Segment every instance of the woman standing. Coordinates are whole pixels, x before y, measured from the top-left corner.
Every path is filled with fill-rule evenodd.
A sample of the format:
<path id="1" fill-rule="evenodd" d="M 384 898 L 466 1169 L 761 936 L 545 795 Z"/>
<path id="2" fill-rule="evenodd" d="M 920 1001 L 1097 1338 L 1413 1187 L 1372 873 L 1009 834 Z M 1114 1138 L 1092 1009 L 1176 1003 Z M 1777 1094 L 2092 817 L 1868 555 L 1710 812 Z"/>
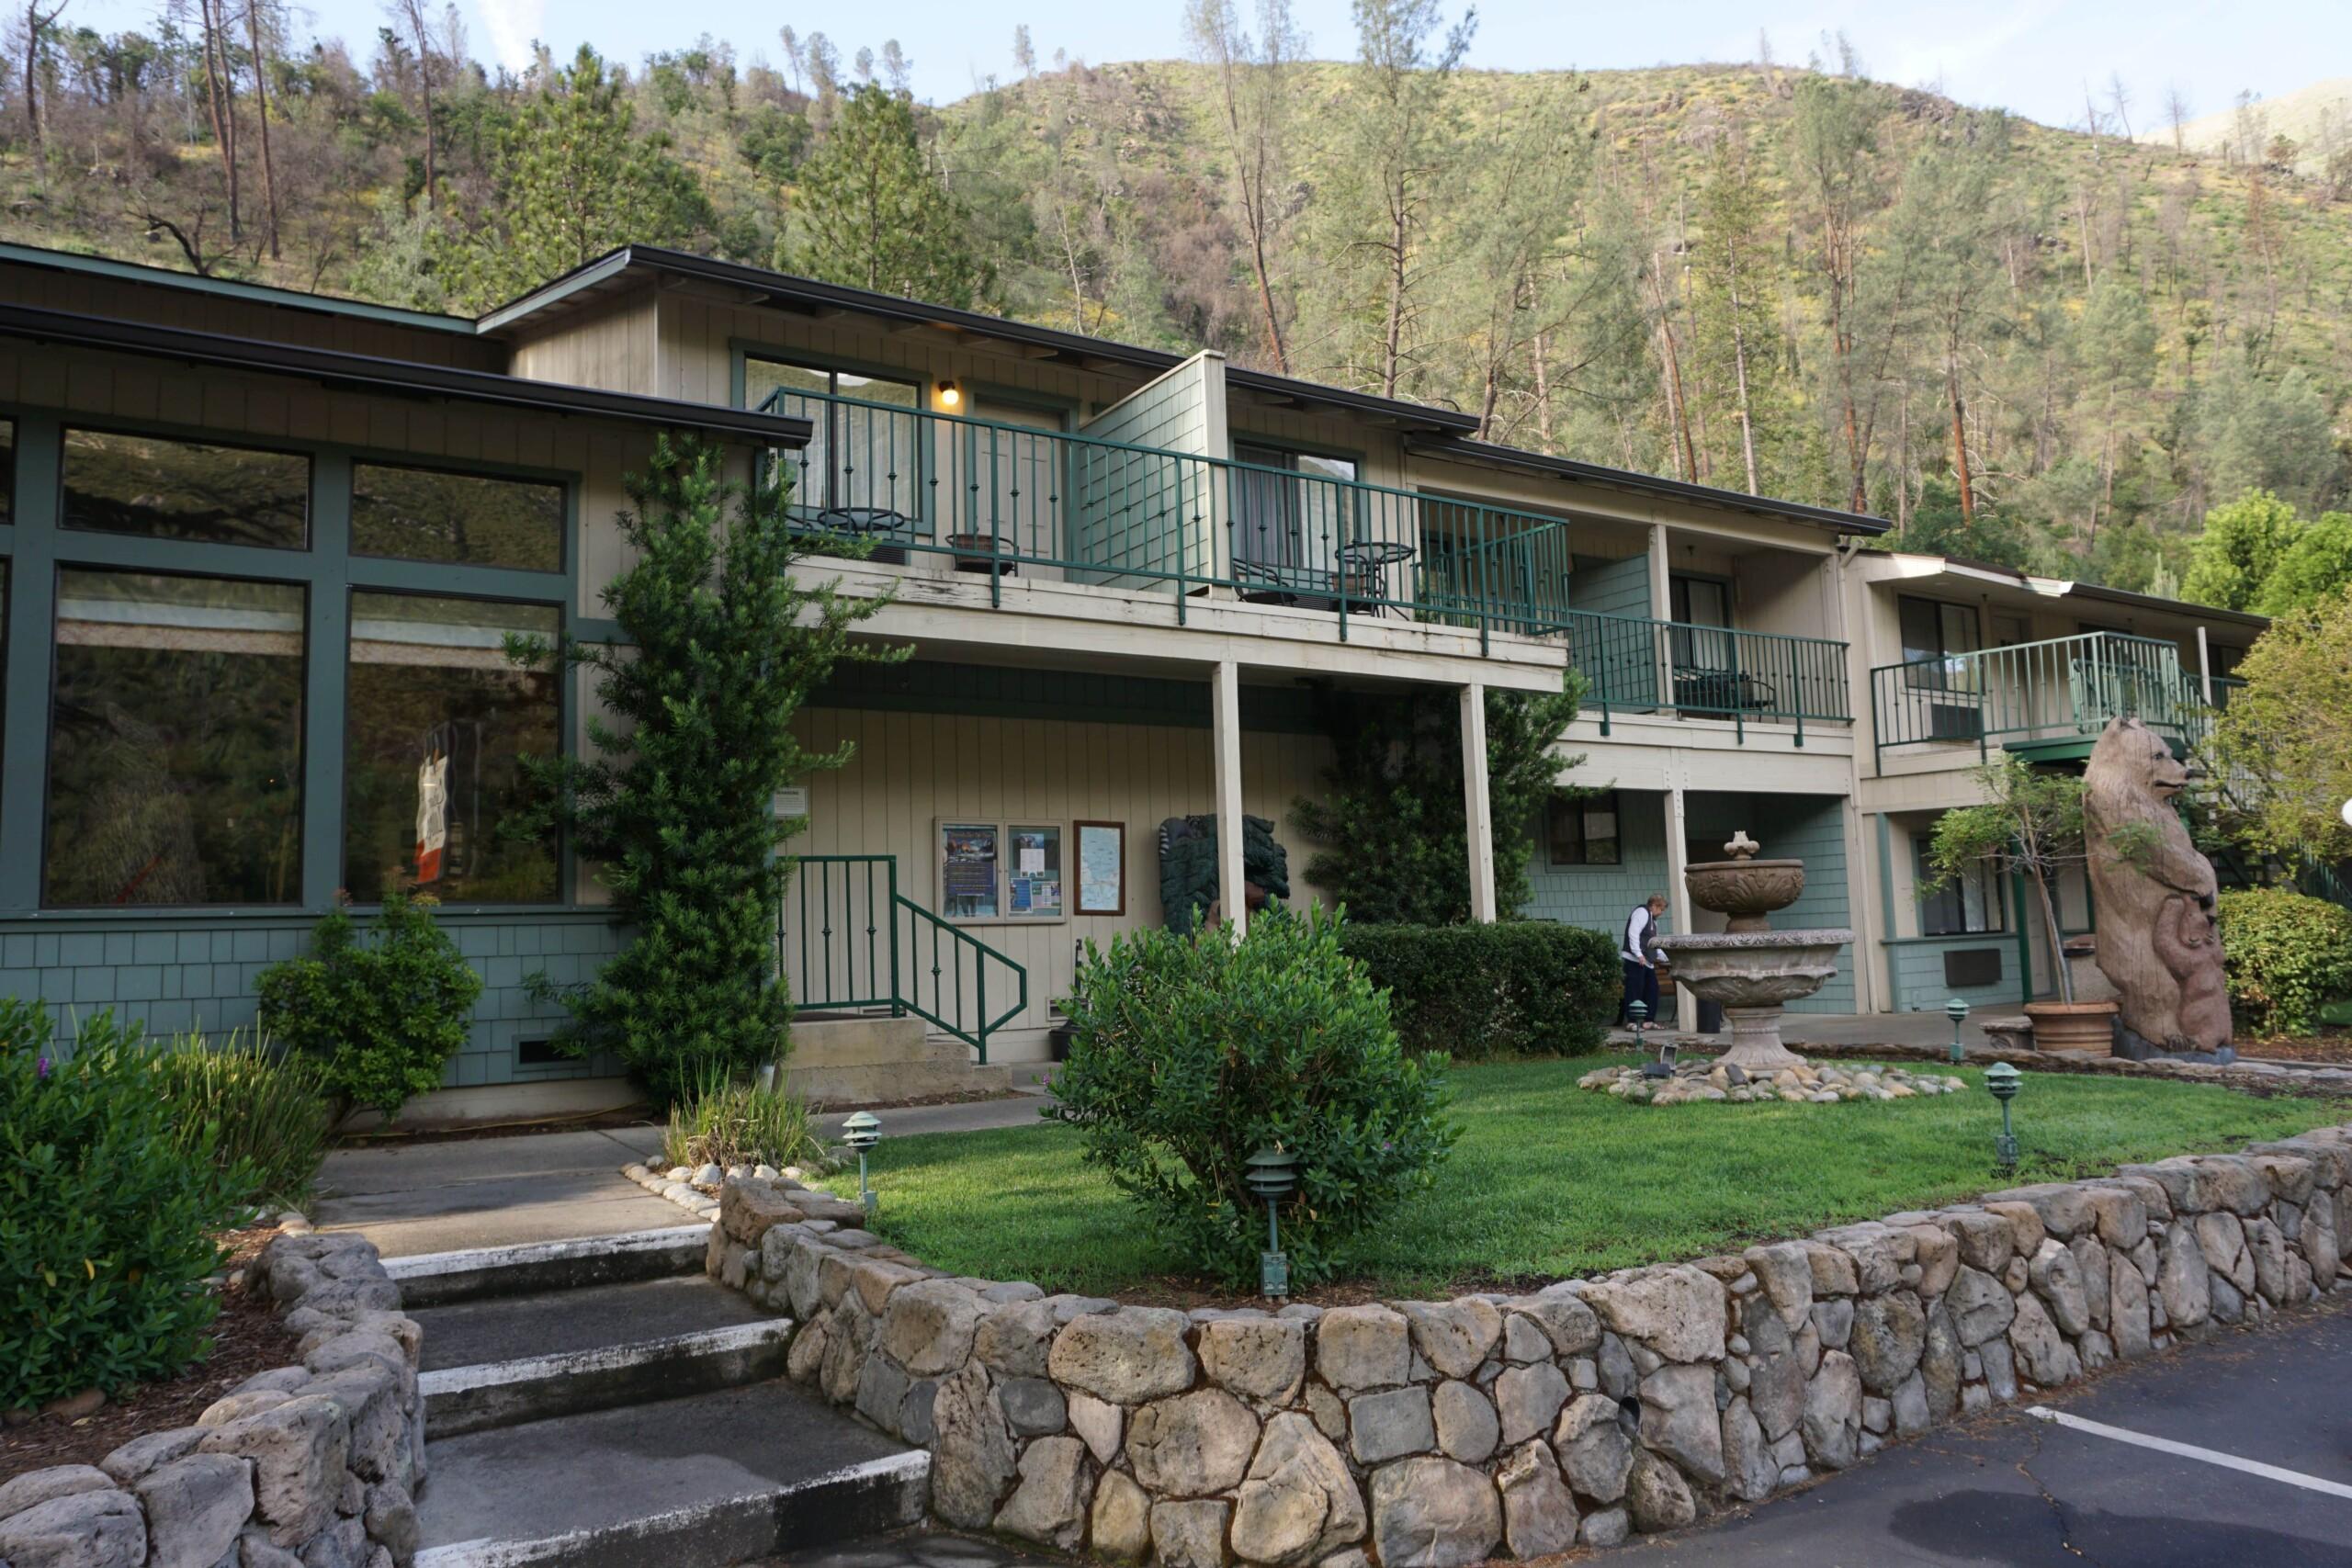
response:
<path id="1" fill-rule="evenodd" d="M 1645 1003 L 1647 1021 L 1657 1022 L 1660 1001 L 1659 987 L 1656 968 L 1657 921 L 1668 905 L 1664 894 L 1656 894 L 1630 912 L 1621 941 L 1621 958 L 1623 964 L 1624 987 L 1619 1020 L 1621 1025 L 1631 1021 L 1630 1005 L 1637 1000 Z"/>

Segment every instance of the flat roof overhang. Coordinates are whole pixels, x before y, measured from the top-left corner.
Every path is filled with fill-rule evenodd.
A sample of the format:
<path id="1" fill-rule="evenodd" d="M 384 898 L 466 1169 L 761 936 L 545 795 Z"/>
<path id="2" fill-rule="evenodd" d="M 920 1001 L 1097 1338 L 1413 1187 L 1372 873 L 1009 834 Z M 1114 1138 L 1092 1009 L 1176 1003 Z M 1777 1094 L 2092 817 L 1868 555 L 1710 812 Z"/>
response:
<path id="1" fill-rule="evenodd" d="M 813 425 L 806 419 L 521 378 L 500 374 L 156 326 L 22 306 L 0 304 L 0 337 L 171 360 L 196 367 L 311 379 L 331 389 L 507 409 L 514 412 L 577 417 L 666 429 L 694 430 L 737 444 L 799 447 L 809 440 Z"/>
<path id="2" fill-rule="evenodd" d="M 1889 531 L 1893 525 L 1883 518 L 1730 491 L 1454 436 L 1408 443 L 1408 451 L 1417 455 L 1485 464 L 1643 495 L 1814 525 L 1848 535 L 1876 536 Z"/>

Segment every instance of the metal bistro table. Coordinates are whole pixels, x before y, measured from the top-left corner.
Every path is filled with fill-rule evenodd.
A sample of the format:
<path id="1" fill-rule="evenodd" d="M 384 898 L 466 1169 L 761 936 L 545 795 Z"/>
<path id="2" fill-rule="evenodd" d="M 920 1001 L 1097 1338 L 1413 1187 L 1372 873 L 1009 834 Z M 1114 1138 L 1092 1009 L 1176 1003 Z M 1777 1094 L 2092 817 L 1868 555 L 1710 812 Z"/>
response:
<path id="1" fill-rule="evenodd" d="M 912 520 L 888 508 L 867 506 L 840 506 L 808 513 L 800 527 L 804 533 L 876 541 L 866 559 L 880 564 L 907 565 L 908 554 L 903 545 L 879 542 L 903 534 L 912 528 Z"/>
<path id="2" fill-rule="evenodd" d="M 1365 601 L 1363 613 L 1375 615 L 1385 614 L 1386 594 L 1385 574 L 1387 569 L 1411 561 L 1418 553 L 1413 547 L 1396 540 L 1356 540 L 1341 544 L 1337 552 L 1341 568 L 1340 576 L 1342 598 L 1351 608 L 1357 601 Z"/>

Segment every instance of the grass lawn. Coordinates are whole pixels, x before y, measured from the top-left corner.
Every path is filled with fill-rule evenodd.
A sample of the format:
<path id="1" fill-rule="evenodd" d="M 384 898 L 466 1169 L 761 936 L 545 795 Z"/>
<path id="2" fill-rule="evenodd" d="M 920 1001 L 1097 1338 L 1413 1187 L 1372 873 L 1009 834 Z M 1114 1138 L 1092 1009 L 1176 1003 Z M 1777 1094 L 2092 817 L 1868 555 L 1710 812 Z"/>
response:
<path id="1" fill-rule="evenodd" d="M 1621 1055 L 1465 1066 L 1453 1072 L 1461 1136 L 1436 1185 L 1360 1244 L 1352 1273 L 1385 1292 L 1413 1294 L 1509 1281 L 1537 1282 L 1652 1261 L 1698 1256 L 2030 1181 L 2103 1173 L 2118 1163 L 2222 1149 L 2352 1118 L 2352 1103 L 2292 1098 L 2259 1100 L 2218 1088 L 2061 1074 L 2030 1074 L 2013 1109 L 2025 1157 L 2014 1179 L 1991 1167 L 1999 1111 L 1974 1069 L 1960 1069 L 1975 1092 L 1890 1103 L 1638 1106 L 1574 1087 L 1578 1075 Z M 1061 1290 L 1110 1293 L 1181 1271 L 1108 1180 L 1083 1164 L 1075 1130 L 1046 1126 L 887 1140 L 873 1163 L 888 1237 L 938 1269 Z M 854 1194 L 854 1169 L 832 1187 Z"/>

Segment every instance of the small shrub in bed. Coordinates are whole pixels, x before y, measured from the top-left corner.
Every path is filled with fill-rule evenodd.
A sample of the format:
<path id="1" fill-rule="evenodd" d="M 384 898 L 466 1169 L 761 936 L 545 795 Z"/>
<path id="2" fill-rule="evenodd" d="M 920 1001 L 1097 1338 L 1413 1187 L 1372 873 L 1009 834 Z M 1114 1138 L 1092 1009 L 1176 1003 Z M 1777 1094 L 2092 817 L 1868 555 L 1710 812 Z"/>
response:
<path id="1" fill-rule="evenodd" d="M 1245 1160 L 1261 1147 L 1277 1146 L 1295 1156 L 1301 1187 L 1283 1213 L 1282 1242 L 1299 1282 L 1328 1277 L 1341 1259 L 1348 1240 L 1385 1217 L 1405 1196 L 1430 1186 L 1457 1132 L 1444 1118 L 1443 1055 L 1408 1055 L 1373 981 L 1341 952 L 1342 919 L 1316 911 L 1256 916 L 1238 945 L 1226 927 L 1184 936 L 1152 930 L 1116 939 L 1106 953 L 1090 946 L 1066 1008 L 1076 1035 L 1048 1113 L 1081 1130 L 1086 1157 L 1146 1210 L 1159 1236 L 1193 1267 L 1234 1283 L 1253 1280 L 1266 1226 L 1263 1204 L 1247 1190 Z"/>
<path id="2" fill-rule="evenodd" d="M 253 1172 L 253 1187 L 236 1195 L 245 1201 L 299 1207 L 307 1200 L 324 1156 L 333 1122 L 325 1065 L 309 1055 L 276 1051 L 264 1040 L 235 1032 L 216 1047 L 196 1033 L 185 1034 L 158 1048 L 155 1064 L 158 1089 L 172 1110 L 175 1137 L 184 1154 L 193 1157 L 208 1133 L 211 1135 L 210 1158 L 226 1171 L 243 1165 Z"/>
<path id="3" fill-rule="evenodd" d="M 2322 1004 L 2352 992 L 2352 912 L 2334 903 L 2278 886 L 2222 892 L 2217 905 L 2230 1001 L 2239 1021 L 2258 1033 L 2303 1033 L 2314 1029 Z"/>
<path id="4" fill-rule="evenodd" d="M 807 1105 L 781 1090 L 729 1081 L 723 1073 L 709 1073 L 673 1105 L 663 1140 L 663 1156 L 667 1165 L 695 1167 L 714 1163 L 723 1168 L 738 1165 L 813 1165 L 824 1159 L 823 1145 L 811 1129 Z"/>
<path id="5" fill-rule="evenodd" d="M 94 1386 L 108 1392 L 174 1375 L 202 1353 L 218 1303 L 201 1281 L 220 1264 L 214 1235 L 243 1218 L 237 1198 L 256 1179 L 250 1166 L 219 1164 L 209 1127 L 183 1141 L 161 1083 L 157 1055 L 107 1010 L 85 1021 L 69 1054 L 56 1046 L 47 1009 L 19 998 L 0 998 L 0 1411 L 31 1406 Z"/>
<path id="6" fill-rule="evenodd" d="M 1342 932 L 1342 948 L 1367 971 L 1374 984 L 1388 989 L 1396 1028 L 1408 1051 L 1447 1051 L 1457 1059 L 1475 1060 L 1507 1055 L 1579 1055 L 1600 1047 L 1622 991 L 1622 971 L 1611 937 L 1602 932 L 1545 921 L 1517 920 L 1478 926 L 1351 925 Z"/>
<path id="7" fill-rule="evenodd" d="M 316 923 L 310 954 L 272 965 L 262 973 L 257 987 L 261 1024 L 275 1040 L 322 1062 L 339 1120 L 352 1106 L 372 1107 L 390 1121 L 409 1098 L 439 1087 L 448 1060 L 463 1046 L 483 983 L 430 914 L 435 899 L 388 893 L 371 931 L 356 931 L 347 909 L 336 908 Z"/>

